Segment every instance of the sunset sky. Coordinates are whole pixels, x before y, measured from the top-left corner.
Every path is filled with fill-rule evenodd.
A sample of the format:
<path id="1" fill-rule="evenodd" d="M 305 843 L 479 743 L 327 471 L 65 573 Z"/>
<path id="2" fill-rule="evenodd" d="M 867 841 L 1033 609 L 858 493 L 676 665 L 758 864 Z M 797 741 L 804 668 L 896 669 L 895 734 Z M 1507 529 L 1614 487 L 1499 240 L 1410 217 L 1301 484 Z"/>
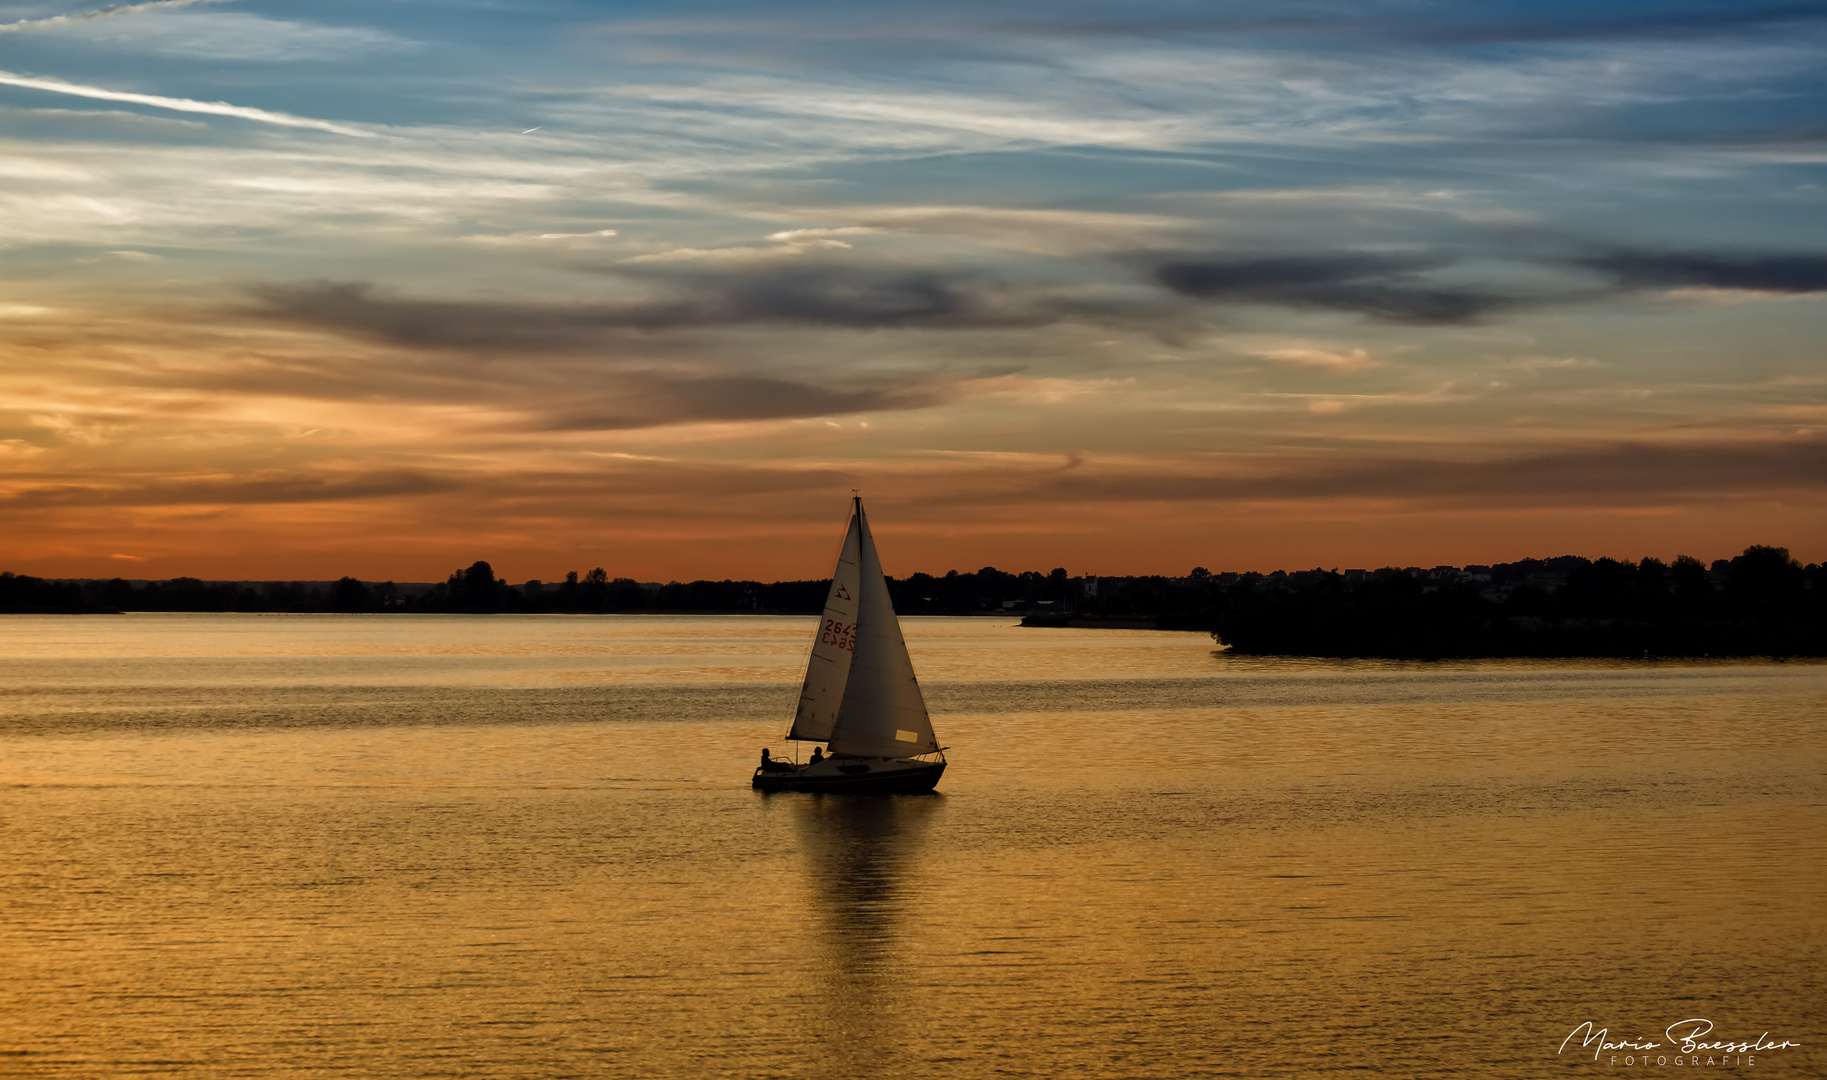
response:
<path id="1" fill-rule="evenodd" d="M 816 3 L 168 2 L 0 4 L 0 569 L 51 576 L 434 579 L 482 557 L 512 582 L 596 567 L 642 580 L 826 575 L 853 487 L 862 489 L 890 573 L 997 567 L 1131 573 L 1484 562 L 1556 554 L 1719 558 L 1760 542 L 1827 557 L 1827 9 L 1790 3 Z"/>

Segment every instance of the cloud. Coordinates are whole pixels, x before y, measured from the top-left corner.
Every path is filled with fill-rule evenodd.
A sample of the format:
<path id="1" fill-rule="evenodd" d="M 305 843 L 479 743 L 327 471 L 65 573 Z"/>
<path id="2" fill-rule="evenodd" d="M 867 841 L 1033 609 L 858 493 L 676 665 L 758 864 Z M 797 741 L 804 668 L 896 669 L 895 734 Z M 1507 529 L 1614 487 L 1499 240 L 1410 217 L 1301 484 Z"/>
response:
<path id="1" fill-rule="evenodd" d="M 1486 504 L 1509 502 L 1593 505 L 1654 503 L 1802 491 L 1827 494 L 1827 443 L 1814 441 L 1670 445 L 1625 442 L 1465 463 L 1385 460 L 1344 468 L 1331 475 L 1317 474 L 1295 482 L 1294 491 L 1312 496 L 1347 496 L 1361 492 L 1376 492 L 1398 497 Z"/>
<path id="2" fill-rule="evenodd" d="M 18 20 L 0 25 L 0 34 L 55 29 L 101 19 L 153 11 L 184 8 L 198 5 L 224 3 L 230 0 L 150 0 L 150 2 L 118 5 L 81 13 Z"/>
<path id="3" fill-rule="evenodd" d="M 1435 24 L 1419 38 L 1482 44 L 1489 43 L 1553 42 L 1616 39 L 1638 41 L 1666 37 L 1698 37 L 1712 39 L 1735 31 L 1760 30 L 1775 26 L 1822 22 L 1827 16 L 1817 4 L 1768 4 L 1742 3 L 1710 9 L 1670 5 L 1649 5 L 1638 11 L 1617 15 L 1602 12 L 1594 19 L 1583 12 L 1572 18 L 1551 17 L 1533 22 L 1513 21 L 1498 8 L 1496 17 L 1487 22 Z"/>
<path id="4" fill-rule="evenodd" d="M 257 425 L 256 440 L 290 440 L 300 428 L 328 425 L 323 445 L 343 445 L 359 431 L 383 430 L 414 444 L 596 431 L 626 431 L 692 424 L 794 419 L 927 408 L 972 392 L 980 377 L 933 371 L 891 371 L 857 364 L 821 365 L 815 353 L 791 371 L 759 370 L 748 334 L 732 359 L 698 342 L 656 339 L 628 326 L 627 311 L 530 304 L 403 301 L 373 295 L 364 285 L 265 289 L 266 305 L 250 309 L 253 318 L 329 332 L 346 342 L 261 333 L 248 338 L 246 326 L 230 327 L 226 335 L 186 328 L 208 316 L 184 312 L 161 345 L 170 358 L 91 370 L 117 401 L 132 387 L 142 395 L 127 416 L 216 416 L 216 407 Z M 53 402 L 17 419 L 22 437 L 49 444 L 52 430 L 39 413 L 59 418 L 54 442 L 70 444 L 88 430 L 67 420 Z M 110 327 L 99 334 L 104 351 L 119 346 Z M 0 438 L 8 434 L 6 410 L 0 410 Z"/>
<path id="5" fill-rule="evenodd" d="M 779 246 L 771 247 L 741 246 L 705 249 L 688 247 L 671 249 L 634 256 L 619 261 L 624 264 L 683 262 L 740 262 L 795 257 L 819 251 L 850 250 L 852 244 L 832 238 L 839 235 L 852 235 L 877 231 L 867 227 L 845 227 L 841 228 L 811 228 L 783 231 L 767 236 Z"/>
<path id="6" fill-rule="evenodd" d="M 470 233 L 457 238 L 461 243 L 499 249 L 586 251 L 600 249 L 604 242 L 619 236 L 619 231 L 613 227 L 590 231 L 556 232 Z"/>
<path id="7" fill-rule="evenodd" d="M 1485 316 L 1525 305 L 1524 298 L 1468 288 L 1431 284 L 1418 274 L 1444 265 L 1448 260 L 1436 256 L 1345 253 L 1314 255 L 1271 255 L 1191 257 L 1160 261 L 1149 270 L 1154 280 L 1177 294 L 1216 303 L 1265 305 L 1350 312 L 1389 322 L 1419 325 L 1446 325 L 1473 322 Z"/>
<path id="8" fill-rule="evenodd" d="M 1621 289 L 1706 288 L 1789 294 L 1827 293 L 1827 255 L 1790 253 L 1731 255 L 1701 252 L 1619 250 L 1578 260 L 1576 264 L 1612 275 Z"/>
<path id="9" fill-rule="evenodd" d="M 337 59 L 380 51 L 399 53 L 417 49 L 416 42 L 370 28 L 326 25 L 314 22 L 276 19 L 235 11 L 159 15 L 126 23 L 87 23 L 69 36 L 90 45 L 119 50 L 136 56 L 153 55 L 186 58 L 205 58 L 217 62 L 281 62 Z"/>
<path id="10" fill-rule="evenodd" d="M 1738 497 L 1827 496 L 1827 442 L 1812 440 L 1666 445 L 1625 442 L 1571 447 L 1469 461 L 1344 455 L 1267 465 L 1253 456 L 1246 471 L 1226 474 L 1188 470 L 1189 462 L 1109 460 L 1091 456 L 1020 455 L 927 462 L 905 461 L 878 471 L 927 506 L 1174 503 L 1316 503 L 1377 501 L 1417 507 L 1516 509 L 1546 507 L 1636 507 L 1707 503 Z M 667 491 L 743 495 L 832 485 L 846 470 L 822 465 L 750 465 L 628 460 L 594 478 L 550 476 L 546 483 L 600 485 L 603 492 L 658 495 Z M 271 499 L 311 501 L 343 484 L 350 491 L 382 493 L 397 484 L 403 492 L 451 490 L 465 480 L 389 471 L 362 478 L 261 477 L 247 482 Z"/>
<path id="11" fill-rule="evenodd" d="M 1504 290 L 1437 283 L 1425 275 L 1450 268 L 1457 259 L 1443 254 L 1389 254 L 1356 252 L 1190 256 L 1161 259 L 1146 268 L 1153 281 L 1180 295 L 1218 304 L 1258 304 L 1304 310 L 1331 310 L 1358 314 L 1380 321 L 1421 326 L 1475 323 L 1496 314 L 1555 304 L 1587 302 L 1612 294 L 1671 289 L 1735 290 L 1787 294 L 1827 293 L 1827 256 L 1805 253 L 1728 254 L 1619 248 L 1592 255 L 1568 255 L 1536 251 L 1510 258 L 1536 272 L 1597 271 L 1613 278 L 1609 288 L 1570 285 L 1553 291 Z M 1290 354 L 1272 359 L 1299 360 Z"/>
<path id="12" fill-rule="evenodd" d="M 208 102 L 120 91 L 69 83 L 58 79 L 26 76 L 0 70 L 0 84 L 92 99 L 137 104 L 176 111 L 233 117 L 279 126 L 320 130 L 354 137 L 373 138 L 374 133 L 341 124 L 222 102 Z"/>
<path id="13" fill-rule="evenodd" d="M 1356 348 L 1345 351 L 1328 350 L 1309 347 L 1284 347 L 1254 351 L 1251 355 L 1284 363 L 1339 372 L 1347 372 L 1375 366 L 1375 362 L 1363 348 Z"/>
<path id="14" fill-rule="evenodd" d="M 868 231 L 950 234 L 1006 249 L 1037 254 L 1070 256 L 1145 248 L 1162 243 L 1164 234 L 1183 234 L 1206 223 L 1202 218 L 1143 213 L 1011 206 L 944 205 L 860 206 L 849 211 L 856 219 L 866 222 Z"/>
<path id="15" fill-rule="evenodd" d="M 267 284 L 252 289 L 257 302 L 244 315 L 409 347 L 452 349 L 575 349 L 599 344 L 617 334 L 767 325 L 851 329 L 983 329 L 1033 327 L 1069 320 L 1112 318 L 1120 313 L 1116 306 L 1037 288 L 1015 289 L 960 271 L 807 262 L 736 264 L 643 267 L 636 280 L 655 289 L 647 294 L 592 302 L 478 301 L 410 299 L 385 293 L 366 283 Z"/>
<path id="16" fill-rule="evenodd" d="M 459 523 L 466 529 L 547 523 L 574 529 L 608 516 L 636 530 L 650 531 L 660 522 L 699 517 L 691 506 L 712 497 L 761 522 L 791 520 L 804 508 L 781 501 L 796 494 L 823 497 L 864 480 L 930 523 L 980 523 L 984 513 L 1030 515 L 1045 507 L 1075 507 L 1077 512 L 1150 503 L 1191 508 L 1352 505 L 1461 512 L 1560 509 L 1611 511 L 1632 508 L 1730 505 L 1737 501 L 1822 501 L 1827 495 L 1827 441 L 1809 440 L 1662 445 L 1635 443 L 1593 444 L 1459 462 L 1392 455 L 1330 454 L 1275 462 L 1251 453 L 1216 469 L 1208 459 L 1029 454 L 964 454 L 861 463 L 722 459 L 707 461 L 613 453 L 576 458 L 515 458 L 482 467 L 478 454 L 454 455 L 433 466 L 361 468 L 342 464 L 197 474 L 88 469 L 76 474 L 20 475 L 0 497 L 0 508 L 20 516 L 123 507 L 214 508 L 359 503 L 419 521 L 407 503 L 429 498 L 449 512 L 425 519 L 427 529 Z"/>
<path id="17" fill-rule="evenodd" d="M 733 117 L 739 113 L 775 124 L 771 117 L 792 117 L 798 124 L 874 130 L 881 136 L 901 141 L 939 138 L 938 145 L 969 146 L 1104 146 L 1164 150 L 1180 146 L 1201 128 L 1198 121 L 1170 113 L 1124 107 L 1091 109 L 1028 94 L 1015 87 L 986 87 L 969 92 L 840 82 L 811 83 L 772 78 L 749 78 L 691 85 L 618 83 L 611 92 L 618 97 L 682 111 L 697 110 Z"/>
<path id="18" fill-rule="evenodd" d="M 841 236 L 861 235 L 875 233 L 877 229 L 865 226 L 844 226 L 842 227 L 802 228 L 782 231 L 770 234 L 767 239 L 785 243 L 792 243 L 825 240 Z"/>
<path id="19" fill-rule="evenodd" d="M 574 402 L 542 412 L 535 424 L 547 431 L 626 430 L 688 422 L 753 420 L 820 417 L 869 411 L 902 410 L 935 404 L 950 396 L 950 387 L 942 383 L 905 381 L 873 386 L 823 386 L 797 381 L 737 374 L 677 376 L 655 372 L 605 375 L 595 401 Z"/>
<path id="20" fill-rule="evenodd" d="M 114 475 L 89 477 L 82 480 L 37 480 L 28 476 L 17 478 L 10 491 L 0 495 L 0 506 L 18 510 L 60 506 L 148 506 L 324 503 L 418 495 L 450 490 L 458 485 L 455 481 L 420 471 L 395 469 L 370 471 L 324 470 L 270 470 L 199 477 Z"/>
<path id="21" fill-rule="evenodd" d="M 784 246 L 766 247 L 742 246 L 710 249 L 686 247 L 647 253 L 620 260 L 623 264 L 707 262 L 748 262 L 779 259 L 804 254 L 807 249 L 802 246 Z M 837 244 L 842 248 L 849 245 Z"/>
<path id="22" fill-rule="evenodd" d="M 1330 455 L 1278 465 L 1253 457 L 1248 473 L 1195 472 L 1168 462 L 1139 469 L 1127 463 L 1089 459 L 1074 468 L 954 483 L 955 496 L 934 496 L 958 504 L 1217 503 L 1293 503 L 1349 500 L 1460 508 L 1590 507 L 1651 506 L 1800 494 L 1827 496 L 1827 441 L 1809 440 L 1671 445 L 1619 442 L 1463 461 L 1391 456 Z"/>
<path id="23" fill-rule="evenodd" d="M 1549 42 L 1721 35 L 1734 30 L 1821 21 L 1824 14 L 1816 3 L 1746 3 L 1713 7 L 1654 3 L 1616 14 L 1604 8 L 1538 9 L 1518 18 L 1517 10 L 1503 5 L 1439 7 L 1419 6 L 1284 5 L 1266 13 L 1246 9 L 1234 14 L 1206 10 L 1209 5 L 1162 4 L 1157 11 L 1111 11 L 1044 6 L 1026 15 L 997 9 L 992 16 L 973 6 L 956 9 L 941 23 L 930 19 L 899 24 L 893 28 L 912 35 L 1048 37 L 1104 41 L 1123 38 L 1232 38 L 1253 34 L 1320 39 L 1329 34 L 1352 41 L 1429 43 Z M 840 40 L 864 36 L 845 22 L 821 20 L 819 24 L 794 27 L 815 41 Z M 754 20 L 717 29 L 741 27 L 749 35 L 767 31 L 766 22 Z M 690 27 L 681 21 L 670 28 L 672 33 L 690 33 Z"/>

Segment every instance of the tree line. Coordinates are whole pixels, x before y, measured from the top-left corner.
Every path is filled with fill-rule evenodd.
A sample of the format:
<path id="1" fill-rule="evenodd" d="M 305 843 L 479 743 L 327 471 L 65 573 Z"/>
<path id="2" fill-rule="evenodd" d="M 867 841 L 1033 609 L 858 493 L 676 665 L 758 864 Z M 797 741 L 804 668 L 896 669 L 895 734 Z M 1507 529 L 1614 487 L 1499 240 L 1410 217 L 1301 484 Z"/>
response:
<path id="1" fill-rule="evenodd" d="M 1687 555 L 1670 564 L 1648 557 L 1636 563 L 1566 556 L 1490 566 L 1409 568 L 1341 572 L 1318 569 L 1293 573 L 1209 575 L 1197 569 L 1185 579 L 1138 579 L 1066 614 L 1030 617 L 1029 623 L 1085 623 L 1102 618 L 1149 618 L 1162 629 L 1208 630 L 1218 642 L 1242 654 L 1397 658 L 1610 656 L 1614 657 L 1827 656 L 1827 567 L 1799 564 L 1785 548 L 1759 545 L 1709 566 Z"/>
<path id="2" fill-rule="evenodd" d="M 830 581 L 694 581 L 689 583 L 645 584 L 625 578 L 611 579 L 603 569 L 568 573 L 562 582 L 548 583 L 535 580 L 516 586 L 496 577 L 490 563 L 480 560 L 428 588 L 366 582 L 346 576 L 332 583 L 204 581 L 186 576 L 165 581 L 129 582 L 124 579 L 63 581 L 0 572 L 0 613 L 210 612 L 286 613 L 522 613 L 713 612 L 795 613 L 820 611 Z"/>
<path id="3" fill-rule="evenodd" d="M 53 580 L 0 572 L 0 613 L 210 612 L 387 613 L 736 613 L 815 614 L 822 610 L 830 579 L 765 582 L 738 580 L 644 583 L 623 577 L 612 578 L 600 567 L 581 574 L 573 571 L 557 582 L 531 580 L 517 586 L 497 577 L 490 562 L 480 560 L 430 587 L 364 582 L 348 576 L 331 583 L 205 581 L 187 576 L 163 581 Z M 897 610 L 904 614 L 974 614 L 992 611 L 1024 611 L 1037 602 L 1047 603 L 1077 595 L 1081 579 L 1068 579 L 1066 571 L 1009 573 L 988 566 L 976 572 L 887 578 Z"/>
<path id="4" fill-rule="evenodd" d="M 1736 558 L 1707 564 L 1685 555 L 1670 565 L 1649 557 L 1636 563 L 1569 556 L 1486 565 L 1214 574 L 1198 566 L 1186 576 L 1070 576 L 1065 569 L 1011 573 L 993 568 L 887 580 L 895 606 L 902 615 L 1020 614 L 1028 625 L 1130 625 L 1207 632 L 1237 653 L 1347 657 L 1827 655 L 1827 579 L 1821 566 L 1801 566 L 1784 548 L 1753 545 Z M 830 580 L 642 583 L 595 569 L 554 582 L 507 583 L 479 560 L 429 588 L 341 579 L 333 583 L 85 580 L 61 581 L 0 572 L 0 612 L 78 613 L 131 611 L 417 613 L 818 613 Z"/>

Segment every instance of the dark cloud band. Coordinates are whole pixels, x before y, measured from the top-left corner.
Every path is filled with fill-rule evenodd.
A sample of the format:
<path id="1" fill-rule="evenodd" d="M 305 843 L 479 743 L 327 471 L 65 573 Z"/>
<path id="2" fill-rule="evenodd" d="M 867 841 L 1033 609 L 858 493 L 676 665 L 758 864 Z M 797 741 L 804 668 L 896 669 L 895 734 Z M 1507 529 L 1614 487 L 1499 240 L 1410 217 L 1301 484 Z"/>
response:
<path id="1" fill-rule="evenodd" d="M 1525 264 L 1550 271 L 1595 271 L 1612 279 L 1607 286 L 1570 285 L 1553 292 L 1438 284 L 1426 275 L 1452 269 L 1457 259 L 1450 255 L 1390 255 L 1343 252 L 1321 254 L 1188 256 L 1162 259 L 1147 268 L 1154 281 L 1178 295 L 1216 304 L 1256 304 L 1300 310 L 1327 310 L 1356 314 L 1381 321 L 1421 326 L 1441 326 L 1476 322 L 1498 314 L 1559 304 L 1586 303 L 1624 294 L 1688 287 L 1743 290 L 1783 294 L 1827 293 L 1827 256 L 1808 253 L 1726 253 L 1614 249 L 1601 254 L 1570 257 L 1538 256 Z"/>
<path id="2" fill-rule="evenodd" d="M 1523 299 L 1469 289 L 1427 284 L 1418 273 L 1444 264 L 1447 259 L 1340 253 L 1323 255 L 1175 259 L 1153 266 L 1152 276 L 1161 285 L 1182 296 L 1213 302 L 1261 304 L 1301 309 L 1325 309 L 1359 314 L 1385 321 L 1422 325 L 1461 324 L 1523 303 Z"/>
<path id="3" fill-rule="evenodd" d="M 365 283 L 266 284 L 252 289 L 256 303 L 243 314 L 411 347 L 430 348 L 569 348 L 597 343 L 617 334 L 693 331 L 740 326 L 779 326 L 863 330 L 886 329 L 988 329 L 1034 327 L 1076 318 L 1108 318 L 1112 309 L 1039 289 L 1009 289 L 965 273 L 856 265 L 786 265 L 772 262 L 741 268 L 626 271 L 623 276 L 638 277 L 646 292 L 594 302 L 560 303 L 415 299 L 391 295 Z"/>
<path id="4" fill-rule="evenodd" d="M 1736 255 L 1687 252 L 1616 251 L 1579 260 L 1578 264 L 1613 276 L 1621 289 L 1639 290 L 1681 287 L 1733 289 L 1786 294 L 1827 293 L 1827 256 L 1811 254 Z"/>
<path id="5" fill-rule="evenodd" d="M 440 300 L 397 296 L 366 283 L 315 282 L 256 286 L 244 315 L 412 349 L 543 352 L 587 351 L 617 340 L 756 326 L 850 331 L 1030 329 L 1072 321 L 1171 334 L 1193 317 L 1186 307 L 1131 297 L 1092 299 L 1037 283 L 1011 284 L 964 271 L 872 265 L 860 260 L 822 263 L 768 260 L 745 266 L 611 268 L 635 287 L 596 301 L 561 303 L 509 300 Z M 1615 249 L 1593 254 L 1511 258 L 1520 265 L 1570 276 L 1560 289 L 1525 289 L 1444 281 L 1443 276 L 1463 273 L 1464 257 L 1448 252 L 1393 254 L 1358 252 L 1128 255 L 1120 257 L 1173 297 L 1205 304 L 1268 306 L 1300 311 L 1333 311 L 1412 326 L 1460 326 L 1519 311 L 1677 287 L 1728 288 L 1787 294 L 1827 292 L 1827 256 L 1808 253 L 1728 253 Z M 1609 285 L 1574 284 L 1574 273 L 1608 276 Z"/>

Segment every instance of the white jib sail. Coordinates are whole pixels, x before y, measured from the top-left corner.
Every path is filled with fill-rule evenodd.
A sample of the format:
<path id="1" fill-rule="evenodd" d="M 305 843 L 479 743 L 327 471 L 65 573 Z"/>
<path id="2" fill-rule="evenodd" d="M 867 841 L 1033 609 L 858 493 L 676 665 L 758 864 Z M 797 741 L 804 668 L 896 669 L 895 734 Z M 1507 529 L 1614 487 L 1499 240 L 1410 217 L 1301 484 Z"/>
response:
<path id="1" fill-rule="evenodd" d="M 902 758 L 932 752 L 939 749 L 892 603 L 874 542 L 859 504 L 856 518 L 860 526 L 859 579 L 855 648 L 835 727 L 828 738 L 832 753 L 874 757 Z"/>
<path id="2" fill-rule="evenodd" d="M 833 579 L 812 650 L 795 718 L 787 737 L 795 740 L 824 741 L 830 736 L 836 721 L 851 667 L 857 627 L 860 534 L 858 516 L 853 514 L 833 575 Z"/>

